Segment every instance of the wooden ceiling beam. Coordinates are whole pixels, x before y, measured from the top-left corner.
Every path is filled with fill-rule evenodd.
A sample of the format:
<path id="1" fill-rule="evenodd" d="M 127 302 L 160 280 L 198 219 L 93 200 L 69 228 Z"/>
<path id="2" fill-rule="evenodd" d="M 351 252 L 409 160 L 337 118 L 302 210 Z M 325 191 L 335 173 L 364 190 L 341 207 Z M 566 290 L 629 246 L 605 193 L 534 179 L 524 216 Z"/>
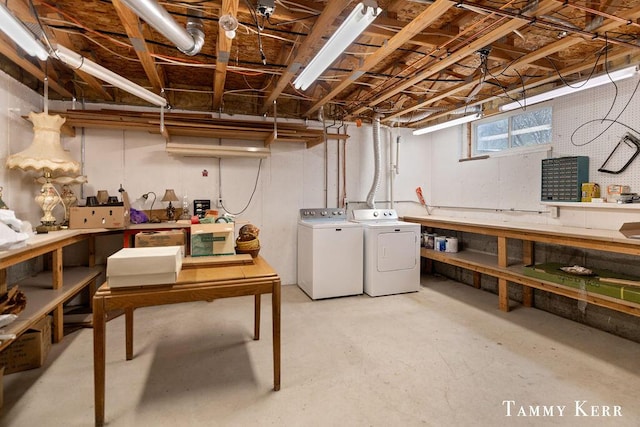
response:
<path id="1" fill-rule="evenodd" d="M 455 4 L 449 0 L 437 0 L 429 6 L 411 22 L 405 26 L 385 44 L 384 44 L 373 54 L 367 57 L 363 64 L 357 68 L 352 72 L 319 101 L 314 104 L 306 113 L 307 117 L 316 111 L 361 77 L 364 73 L 370 70 L 385 58 L 394 52 L 412 38 L 435 21 Z"/>
<path id="2" fill-rule="evenodd" d="M 2 54 L 21 68 L 42 82 L 47 78 L 48 80 L 48 87 L 64 97 L 73 98 L 74 96 L 70 91 L 65 88 L 57 81 L 46 76 L 45 72 L 25 58 L 24 53 L 18 51 L 11 40 L 2 33 L 0 33 L 0 53 Z"/>
<path id="3" fill-rule="evenodd" d="M 528 19 L 516 18 L 508 19 L 504 18 L 500 18 L 498 22 L 505 22 L 497 27 L 456 51 L 444 54 L 421 71 L 415 74 L 410 78 L 404 80 L 379 94 L 375 95 L 366 105 L 359 107 L 352 111 L 352 115 L 358 115 L 370 108 L 372 108 L 389 98 L 405 90 L 419 82 L 458 62 L 482 48 L 509 34 L 515 29 L 521 28 L 529 23 Z M 561 7 L 561 3 L 555 0 L 543 0 L 535 11 L 533 15 L 542 15 Z"/>
<path id="4" fill-rule="evenodd" d="M 275 87 L 268 96 L 261 112 L 263 115 L 292 80 L 301 67 L 309 62 L 314 54 L 318 43 L 327 32 L 331 29 L 334 22 L 350 1 L 348 0 L 335 0 L 329 2 L 315 22 L 311 31 L 305 38 L 292 59 L 287 65 L 287 69 L 283 72 Z"/>
<path id="5" fill-rule="evenodd" d="M 582 41 L 580 37 L 571 36 L 543 47 L 527 55 L 522 57 L 509 66 L 505 72 L 509 70 L 520 69 L 528 66 L 533 62 L 557 52 L 568 48 Z M 387 117 L 385 117 L 384 121 L 392 120 L 395 118 L 403 116 L 411 112 L 428 106 L 447 97 L 455 95 L 466 90 L 470 90 L 481 81 L 481 76 L 471 81 L 456 86 L 435 96 L 431 97 L 426 101 L 414 105 Z"/>
<path id="6" fill-rule="evenodd" d="M 113 99 L 112 95 L 106 91 L 98 79 L 87 73 L 79 69 L 75 69 L 74 72 L 86 83 L 106 100 L 111 102 Z M 68 33 L 63 31 L 53 29 L 56 39 L 56 41 L 60 43 L 65 46 L 74 46 Z M 60 17 L 59 13 L 54 15 L 57 17 Z"/>
<path id="7" fill-rule="evenodd" d="M 549 76 L 533 79 L 528 82 L 524 85 L 514 85 L 514 87 L 505 91 L 500 91 L 500 93 L 487 96 L 472 103 L 467 104 L 468 108 L 504 98 L 504 96 L 515 96 L 522 90 L 529 90 L 555 81 L 559 78 L 555 74 Z M 559 74 L 565 77 L 578 73 L 588 71 L 594 67 L 594 63 L 582 63 L 559 70 Z M 611 61 L 627 58 L 637 52 L 637 50 L 626 48 L 618 48 L 610 52 L 607 59 Z M 448 110 L 428 117 L 428 118 L 412 123 L 412 126 L 421 126 L 430 121 L 449 115 L 452 111 Z M 604 57 L 600 57 L 596 64 L 604 64 Z"/>
<path id="8" fill-rule="evenodd" d="M 217 55 L 213 87 L 214 92 L 213 97 L 212 110 L 216 111 L 220 109 L 222 105 L 228 63 L 230 56 L 231 48 L 233 40 L 226 36 L 225 30 L 218 26 L 217 49 Z M 230 15 L 236 18 L 238 12 L 239 0 L 222 0 L 222 4 L 220 12 L 220 16 L 226 15 Z"/>
<path id="9" fill-rule="evenodd" d="M 139 17 L 120 0 L 112 0 L 113 6 L 132 44 L 136 54 L 143 68 L 148 79 L 155 91 L 160 92 L 164 89 L 165 83 L 161 77 L 154 59 L 151 55 L 151 51 L 145 39 Z"/>

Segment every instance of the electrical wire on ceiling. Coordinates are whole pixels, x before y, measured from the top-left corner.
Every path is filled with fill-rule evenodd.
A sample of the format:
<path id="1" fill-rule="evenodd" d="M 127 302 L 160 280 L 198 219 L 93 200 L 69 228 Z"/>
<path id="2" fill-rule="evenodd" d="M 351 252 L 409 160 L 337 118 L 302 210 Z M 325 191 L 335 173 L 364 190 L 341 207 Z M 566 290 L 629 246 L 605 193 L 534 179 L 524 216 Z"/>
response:
<path id="1" fill-rule="evenodd" d="M 267 61 L 266 55 L 264 53 L 261 36 L 261 32 L 263 28 L 259 25 L 258 20 L 257 14 L 253 7 L 250 3 L 249 0 L 245 0 L 245 2 L 249 8 L 250 14 L 254 20 L 257 30 L 258 47 L 263 65 L 266 65 Z"/>
<path id="2" fill-rule="evenodd" d="M 469 43 L 474 39 L 484 33 L 491 30 L 496 25 L 501 22 L 501 18 L 496 20 L 485 27 L 473 32 L 478 27 L 495 17 L 491 14 L 485 16 L 445 42 L 438 46 L 433 48 L 429 51 L 429 55 L 433 55 L 439 58 L 450 53 L 447 47 L 458 40 L 462 40 L 458 46 L 463 46 Z M 427 66 L 433 62 L 433 60 L 425 64 L 425 58 L 431 59 L 426 55 L 425 57 L 417 60 L 412 63 L 407 65 L 402 71 L 397 74 L 399 77 L 412 75 L 418 73 Z M 369 99 L 373 98 L 384 91 L 391 90 L 402 82 L 392 83 L 388 81 L 382 83 L 372 90 L 369 95 Z M 515 2 L 512 0 L 502 7 L 507 7 Z M 469 36 L 463 40 L 462 38 L 467 35 Z M 454 47 L 452 51 L 457 50 Z M 437 55 L 434 53 L 440 53 Z"/>
<path id="3" fill-rule="evenodd" d="M 96 31 L 84 25 L 67 13 L 57 7 L 46 2 L 41 2 L 40 4 L 46 7 L 63 16 L 68 19 L 70 23 L 74 24 L 78 27 L 99 37 L 102 37 L 111 41 L 114 43 L 124 47 L 130 48 L 133 47 L 129 44 L 116 39 L 105 35 L 98 31 Z"/>

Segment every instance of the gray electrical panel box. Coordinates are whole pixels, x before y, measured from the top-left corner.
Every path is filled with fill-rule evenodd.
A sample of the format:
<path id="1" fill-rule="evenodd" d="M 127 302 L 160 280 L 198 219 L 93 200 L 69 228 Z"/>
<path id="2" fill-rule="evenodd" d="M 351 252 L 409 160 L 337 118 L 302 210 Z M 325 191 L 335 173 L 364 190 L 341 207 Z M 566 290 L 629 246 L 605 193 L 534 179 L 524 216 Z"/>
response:
<path id="1" fill-rule="evenodd" d="M 541 201 L 553 201 L 580 202 L 582 197 L 582 184 L 589 181 L 589 158 L 586 156 L 575 156 L 546 159 L 542 159 Z"/>

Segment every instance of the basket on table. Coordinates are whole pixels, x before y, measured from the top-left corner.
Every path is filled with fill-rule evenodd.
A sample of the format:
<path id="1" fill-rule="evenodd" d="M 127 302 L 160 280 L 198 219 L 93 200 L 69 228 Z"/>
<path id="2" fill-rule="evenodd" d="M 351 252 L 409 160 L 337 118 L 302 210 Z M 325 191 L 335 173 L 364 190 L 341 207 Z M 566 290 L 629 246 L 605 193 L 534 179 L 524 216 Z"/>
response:
<path id="1" fill-rule="evenodd" d="M 250 254 L 254 259 L 258 255 L 260 248 L 260 243 L 258 238 L 259 230 L 257 227 L 251 224 L 247 224 L 240 228 L 239 235 L 236 241 L 236 248 L 235 246 L 236 253 L 245 254 Z"/>

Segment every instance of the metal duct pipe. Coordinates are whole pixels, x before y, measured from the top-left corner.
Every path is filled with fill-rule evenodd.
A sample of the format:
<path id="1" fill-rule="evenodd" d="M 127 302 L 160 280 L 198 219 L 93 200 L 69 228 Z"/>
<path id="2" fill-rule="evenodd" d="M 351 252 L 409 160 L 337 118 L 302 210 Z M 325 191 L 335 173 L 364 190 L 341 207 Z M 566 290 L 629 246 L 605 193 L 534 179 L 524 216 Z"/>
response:
<path id="1" fill-rule="evenodd" d="M 366 199 L 367 206 L 371 209 L 375 208 L 375 203 L 374 198 L 380 184 L 381 162 L 381 154 L 380 131 L 380 115 L 376 113 L 372 125 L 374 156 L 374 177 L 371 188 Z"/>
<path id="2" fill-rule="evenodd" d="M 167 11 L 154 0 L 121 0 L 125 4 L 139 16 L 164 36 L 176 45 L 179 50 L 187 55 L 193 56 L 199 53 L 204 43 L 204 35 L 201 11 L 194 9 L 188 10 L 197 17 L 188 17 L 186 30 L 179 25 Z"/>

